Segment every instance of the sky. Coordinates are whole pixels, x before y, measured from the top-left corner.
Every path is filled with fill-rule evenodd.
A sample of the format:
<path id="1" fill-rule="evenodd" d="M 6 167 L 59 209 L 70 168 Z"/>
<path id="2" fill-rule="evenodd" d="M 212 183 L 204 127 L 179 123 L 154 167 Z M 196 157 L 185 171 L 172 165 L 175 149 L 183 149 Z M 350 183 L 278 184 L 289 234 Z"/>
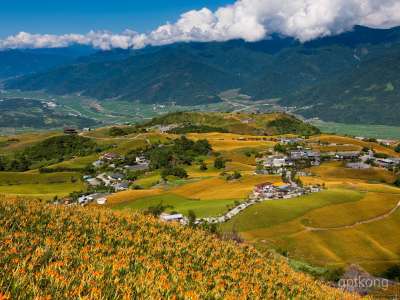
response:
<path id="1" fill-rule="evenodd" d="M 0 38 L 16 34 L 22 31 L 46 34 L 86 33 L 92 30 L 107 30 L 115 32 L 121 32 L 126 29 L 142 32 L 147 32 L 167 22 L 175 22 L 184 11 L 207 7 L 214 10 L 220 6 L 234 2 L 227 0 L 0 0 Z"/>
<path id="2" fill-rule="evenodd" d="M 0 49 L 62 47 L 75 44 L 89 45 L 104 50 L 114 48 L 141 48 L 151 45 L 164 45 L 179 42 L 197 41 L 201 42 L 240 39 L 251 42 L 267 38 L 273 33 L 291 37 L 303 42 L 352 30 L 356 24 L 376 28 L 389 28 L 400 25 L 400 0 L 219 0 L 95 0 L 0 0 Z"/>

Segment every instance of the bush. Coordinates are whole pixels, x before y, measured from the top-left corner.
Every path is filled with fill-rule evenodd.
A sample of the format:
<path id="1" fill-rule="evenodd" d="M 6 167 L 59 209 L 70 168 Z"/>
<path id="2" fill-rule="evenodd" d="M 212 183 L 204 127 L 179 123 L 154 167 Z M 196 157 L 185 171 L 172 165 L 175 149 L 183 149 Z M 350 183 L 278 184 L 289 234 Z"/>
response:
<path id="1" fill-rule="evenodd" d="M 161 175 L 161 176 L 165 181 L 168 176 L 174 176 L 180 178 L 187 178 L 188 176 L 186 170 L 180 167 L 170 167 L 162 170 Z"/>
<path id="2" fill-rule="evenodd" d="M 400 265 L 394 265 L 389 268 L 383 273 L 383 277 L 391 280 L 400 281 Z"/>
<path id="3" fill-rule="evenodd" d="M 224 169 L 226 165 L 226 161 L 221 157 L 217 157 L 214 162 L 214 167 L 217 169 Z"/>

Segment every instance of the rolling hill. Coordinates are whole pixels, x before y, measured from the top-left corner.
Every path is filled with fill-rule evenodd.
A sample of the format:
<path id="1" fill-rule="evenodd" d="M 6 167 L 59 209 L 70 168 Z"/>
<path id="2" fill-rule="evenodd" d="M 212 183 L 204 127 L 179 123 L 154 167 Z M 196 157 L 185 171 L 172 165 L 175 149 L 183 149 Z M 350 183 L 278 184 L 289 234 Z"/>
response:
<path id="1" fill-rule="evenodd" d="M 173 125 L 175 128 L 170 131 L 174 133 L 203 132 L 226 132 L 240 134 L 269 135 L 291 134 L 306 135 L 313 135 L 319 133 L 319 129 L 290 115 L 281 113 L 261 114 L 247 114 L 243 113 L 239 114 L 231 113 L 215 113 L 193 112 L 177 112 L 154 118 L 143 126 L 168 125 Z"/>

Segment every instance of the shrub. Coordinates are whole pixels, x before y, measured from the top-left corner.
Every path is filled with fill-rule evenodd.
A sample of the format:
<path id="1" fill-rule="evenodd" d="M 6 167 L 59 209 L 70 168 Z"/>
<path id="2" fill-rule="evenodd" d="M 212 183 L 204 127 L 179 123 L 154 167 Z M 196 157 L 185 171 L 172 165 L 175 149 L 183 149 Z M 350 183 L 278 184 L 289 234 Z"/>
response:
<path id="1" fill-rule="evenodd" d="M 224 169 L 226 165 L 226 160 L 221 157 L 217 157 L 214 162 L 214 167 L 217 169 Z"/>

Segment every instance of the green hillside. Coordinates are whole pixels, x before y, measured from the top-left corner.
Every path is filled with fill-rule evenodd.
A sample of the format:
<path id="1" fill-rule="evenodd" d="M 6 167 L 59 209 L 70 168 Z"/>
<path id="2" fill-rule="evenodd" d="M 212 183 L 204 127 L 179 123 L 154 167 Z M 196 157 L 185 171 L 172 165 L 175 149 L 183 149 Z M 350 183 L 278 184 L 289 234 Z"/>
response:
<path id="1" fill-rule="evenodd" d="M 399 125 L 400 123 L 398 116 L 400 109 L 400 103 L 398 100 L 400 96 L 400 51 L 400 44 L 385 51 L 379 57 L 367 58 L 359 64 L 357 68 L 351 70 L 344 74 L 340 74 L 331 79 L 309 88 L 294 94 L 283 101 L 284 104 L 296 106 L 299 108 L 298 112 L 308 117 L 318 117 L 326 121 L 333 121 L 345 123 L 376 124 Z"/>
<path id="2" fill-rule="evenodd" d="M 305 123 L 290 115 L 280 113 L 262 114 L 230 113 L 215 113 L 193 112 L 177 112 L 154 118 L 144 126 L 165 125 L 173 125 L 178 127 L 171 130 L 172 133 L 203 132 L 226 132 L 242 134 L 270 135 L 287 134 L 312 135 L 319 133 L 318 129 L 312 125 Z"/>

